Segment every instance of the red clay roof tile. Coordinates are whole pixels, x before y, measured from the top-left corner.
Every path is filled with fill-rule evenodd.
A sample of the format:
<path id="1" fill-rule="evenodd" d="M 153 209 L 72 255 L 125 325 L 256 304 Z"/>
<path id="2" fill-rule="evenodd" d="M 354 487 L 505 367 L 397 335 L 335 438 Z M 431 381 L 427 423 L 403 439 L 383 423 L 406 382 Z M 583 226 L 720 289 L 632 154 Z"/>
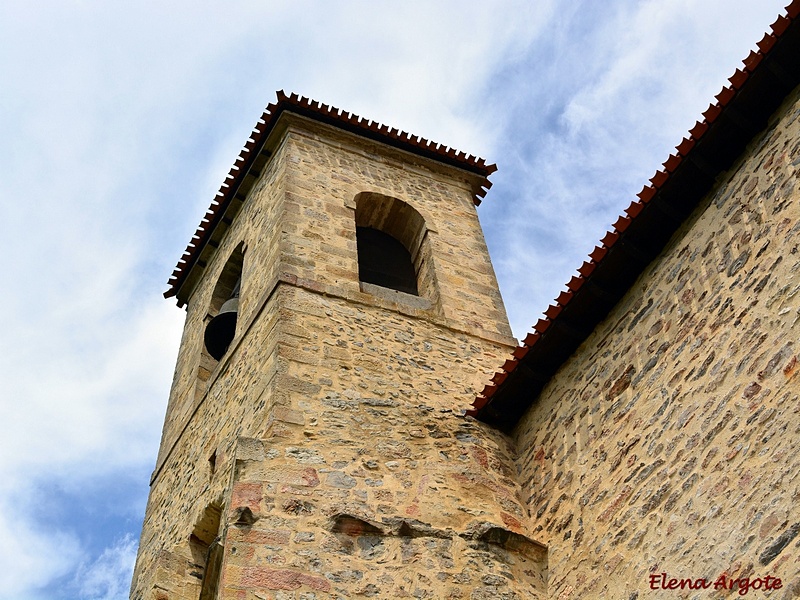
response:
<path id="1" fill-rule="evenodd" d="M 561 311 L 561 307 L 557 305 L 550 305 L 545 312 L 546 317 L 550 319 L 554 319 Z"/>
<path id="2" fill-rule="evenodd" d="M 277 102 L 268 105 L 224 180 L 192 239 L 168 281 L 169 288 L 163 295 L 168 298 L 177 295 L 226 210 L 242 183 L 257 155 L 256 150 L 262 147 L 281 114 L 286 111 L 296 113 L 415 154 L 472 172 L 482 177 L 483 181 L 475 191 L 473 201 L 478 205 L 491 186 L 488 177 L 498 168 L 493 164 L 486 164 L 483 159 L 387 126 L 295 94 L 287 95 L 282 90 L 277 92 Z M 179 305 L 183 306 L 184 301 L 179 298 Z"/>
<path id="3" fill-rule="evenodd" d="M 681 156 L 675 154 L 671 154 L 667 161 L 664 162 L 663 165 L 668 172 L 672 173 L 682 161 Z"/>
<path id="4" fill-rule="evenodd" d="M 524 340 L 524 343 L 529 347 L 534 345 L 538 340 L 540 336 L 538 332 L 532 332 L 528 334 Z"/>
<path id="5" fill-rule="evenodd" d="M 606 235 L 601 239 L 601 243 L 607 248 L 611 248 L 615 244 L 619 238 L 619 233 L 615 231 L 611 232 L 611 231 L 606 233 Z"/>
<path id="6" fill-rule="evenodd" d="M 604 247 L 596 246 L 593 251 L 589 255 L 592 261 L 596 262 L 600 260 L 604 257 L 608 250 Z"/>
<path id="7" fill-rule="evenodd" d="M 642 203 L 646 203 L 650 201 L 657 191 L 655 187 L 645 185 L 642 190 L 642 191 L 637 194 Z"/>
<path id="8" fill-rule="evenodd" d="M 521 359 L 527 354 L 529 347 L 525 345 L 521 345 L 516 347 L 512 353 L 512 356 L 516 359 Z"/>
<path id="9" fill-rule="evenodd" d="M 559 305 L 564 306 L 570 301 L 573 296 L 572 292 L 568 291 L 569 290 L 565 290 L 561 292 L 556 300 Z"/>
<path id="10" fill-rule="evenodd" d="M 706 111 L 701 114 L 704 116 L 706 122 L 709 124 L 713 123 L 716 119 L 722 112 L 722 108 L 717 104 L 712 104 Z"/>
<path id="11" fill-rule="evenodd" d="M 697 142 L 708 132 L 711 125 L 721 116 L 737 95 L 742 86 L 746 85 L 758 68 L 775 48 L 781 36 L 785 34 L 792 22 L 800 17 L 800 0 L 795 0 L 786 8 L 787 16 L 779 16 L 771 27 L 773 34 L 767 33 L 758 44 L 758 52 L 751 52 L 744 61 L 745 70 L 738 69 L 730 79 L 731 87 L 724 87 L 716 97 L 718 104 L 713 104 L 703 113 L 704 121 L 696 124 L 676 148 L 678 155 L 671 155 L 664 164 L 666 171 L 658 171 L 651 180 L 653 186 L 645 185 L 637 195 L 641 202 L 633 201 L 625 211 L 630 218 L 621 217 L 614 225 L 614 232 L 608 232 L 601 242 L 604 247 L 596 247 L 590 255 L 591 262 L 584 262 L 578 270 L 580 277 L 573 276 L 567 284 L 568 291 L 562 291 L 557 301 L 560 306 L 564 306 L 580 293 L 584 283 L 608 255 L 608 251 L 631 224 L 683 163 L 683 158 L 695 149 Z M 520 416 L 520 402 L 512 402 L 513 409 L 517 414 L 505 419 L 497 413 L 499 409 L 490 410 L 502 386 L 498 385 L 486 386 L 466 414 L 477 417 L 486 417 L 507 427 Z M 543 339 L 542 334 L 549 329 L 553 320 L 563 317 L 563 310 L 552 311 L 552 305 L 545 314 L 546 318 L 538 321 L 534 327 L 535 333 L 529 333 L 521 346 L 513 351 L 511 361 L 518 361 L 531 356 L 530 350 Z M 504 376 L 501 381 L 507 381 L 508 373 L 516 369 L 509 369 L 507 360 L 503 366 Z M 532 395 L 528 389 L 525 393 L 530 403 Z"/>
<path id="12" fill-rule="evenodd" d="M 630 216 L 631 218 L 635 218 L 641 211 L 645 206 L 640 202 L 632 201 L 628 208 L 626 208 L 624 212 Z"/>

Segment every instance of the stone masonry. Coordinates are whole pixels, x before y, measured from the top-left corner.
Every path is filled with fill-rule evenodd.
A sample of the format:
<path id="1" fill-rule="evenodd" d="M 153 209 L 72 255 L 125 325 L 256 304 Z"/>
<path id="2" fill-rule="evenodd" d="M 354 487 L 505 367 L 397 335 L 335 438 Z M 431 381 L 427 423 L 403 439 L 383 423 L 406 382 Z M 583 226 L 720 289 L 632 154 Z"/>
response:
<path id="1" fill-rule="evenodd" d="M 520 452 L 517 468 L 534 528 L 527 534 L 548 546 L 549 579 L 548 598 L 739 598 L 740 590 L 652 590 L 648 577 L 665 572 L 671 578 L 762 578 L 768 575 L 781 578 L 783 588 L 769 592 L 748 590 L 749 597 L 793 598 L 800 597 L 800 456 L 797 364 L 800 299 L 800 101 L 796 90 L 746 154 L 727 174 L 605 320 L 554 377 L 513 433 Z"/>
<path id="2" fill-rule="evenodd" d="M 188 299 L 187 317 L 132 585 L 131 598 L 162 600 L 300 598 L 544 598 L 547 573 L 546 549 L 527 535 L 531 524 L 515 478 L 514 453 L 509 437 L 462 415 L 474 392 L 514 344 L 472 201 L 479 177 L 286 112 L 269 139 L 271 157 Z M 416 236 L 424 276 L 419 297 L 359 282 L 355 232 L 358 203 L 387 203 L 396 198 L 421 214 L 426 229 Z M 232 256 L 242 256 L 240 304 L 236 337 L 219 363 L 203 352 L 202 335 Z"/>

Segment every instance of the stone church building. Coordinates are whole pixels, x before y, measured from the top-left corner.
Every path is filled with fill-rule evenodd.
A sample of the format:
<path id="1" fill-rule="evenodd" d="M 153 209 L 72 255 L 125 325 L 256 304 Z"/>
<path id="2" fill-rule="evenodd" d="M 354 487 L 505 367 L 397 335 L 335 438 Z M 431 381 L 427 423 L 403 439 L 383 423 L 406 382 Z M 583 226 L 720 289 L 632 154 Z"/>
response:
<path id="1" fill-rule="evenodd" d="M 671 156 L 620 217 L 521 345 L 513 339 L 476 213 L 495 167 L 483 160 L 282 91 L 264 113 L 175 270 L 168 292 L 187 313 L 130 595 L 135 600 L 238 600 L 352 598 L 585 599 L 800 597 L 800 339 L 800 0 L 790 5 Z"/>

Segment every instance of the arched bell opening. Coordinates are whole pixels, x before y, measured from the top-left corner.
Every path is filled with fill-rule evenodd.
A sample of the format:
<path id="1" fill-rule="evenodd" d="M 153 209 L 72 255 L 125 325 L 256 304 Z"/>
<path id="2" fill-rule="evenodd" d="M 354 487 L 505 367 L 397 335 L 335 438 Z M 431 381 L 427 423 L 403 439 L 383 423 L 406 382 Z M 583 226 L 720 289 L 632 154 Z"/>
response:
<path id="1" fill-rule="evenodd" d="M 205 384 L 219 361 L 223 358 L 235 337 L 238 320 L 239 308 L 239 299 L 242 282 L 242 272 L 244 256 L 244 244 L 240 243 L 230 256 L 221 272 L 213 291 L 204 322 L 202 335 L 203 339 L 200 363 L 198 371 L 198 379 L 197 394 L 204 394 Z"/>
<path id="2" fill-rule="evenodd" d="M 355 215 L 358 256 L 359 281 L 426 298 L 435 304 L 439 299 L 433 267 L 428 229 L 425 220 L 417 210 L 407 203 L 399 199 L 370 192 L 357 194 Z"/>
<path id="3" fill-rule="evenodd" d="M 222 305 L 218 313 L 206 326 L 204 334 L 204 342 L 206 350 L 218 362 L 224 355 L 235 336 L 239 304 L 239 296 L 241 281 L 241 276 L 232 290 L 231 295 Z"/>

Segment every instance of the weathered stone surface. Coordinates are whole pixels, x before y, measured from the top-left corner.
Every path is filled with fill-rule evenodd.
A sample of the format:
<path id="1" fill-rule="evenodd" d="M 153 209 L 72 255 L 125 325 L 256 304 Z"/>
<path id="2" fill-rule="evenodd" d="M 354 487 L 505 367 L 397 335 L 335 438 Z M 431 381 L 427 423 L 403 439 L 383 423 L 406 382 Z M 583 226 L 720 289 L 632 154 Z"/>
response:
<path id="1" fill-rule="evenodd" d="M 536 538 L 549 546 L 550 598 L 701 598 L 684 590 L 653 592 L 647 583 L 650 573 L 669 572 L 670 576 L 715 579 L 724 572 L 729 578 L 778 576 L 786 583 L 800 579 L 800 550 L 796 544 L 799 490 L 796 473 L 800 472 L 798 390 L 795 380 L 800 292 L 800 169 L 800 103 L 796 92 L 770 127 L 753 144 L 753 151 L 732 168 L 593 334 L 554 377 L 514 433 L 520 452 L 518 467 Z"/>
<path id="2" fill-rule="evenodd" d="M 159 589 L 171 600 L 197 600 L 206 558 L 202 544 L 194 549 L 189 537 L 203 507 L 215 501 L 223 507 L 217 533 L 224 547 L 218 593 L 220 598 L 462 597 L 538 598 L 546 588 L 546 550 L 526 534 L 528 519 L 515 476 L 513 447 L 508 437 L 462 415 L 476 390 L 511 350 L 513 342 L 472 202 L 476 178 L 459 170 L 415 158 L 287 114 L 287 131 L 192 295 L 137 562 L 131 598 L 150 598 Z M 356 258 L 354 198 L 364 191 L 402 199 L 426 218 L 429 264 L 421 273 L 424 297 L 413 297 L 359 283 Z M 202 333 L 212 291 L 231 251 L 244 247 L 237 336 L 218 364 L 202 352 Z M 153 558 L 166 547 L 176 568 L 164 571 Z M 195 577 L 185 567 L 194 563 Z"/>

